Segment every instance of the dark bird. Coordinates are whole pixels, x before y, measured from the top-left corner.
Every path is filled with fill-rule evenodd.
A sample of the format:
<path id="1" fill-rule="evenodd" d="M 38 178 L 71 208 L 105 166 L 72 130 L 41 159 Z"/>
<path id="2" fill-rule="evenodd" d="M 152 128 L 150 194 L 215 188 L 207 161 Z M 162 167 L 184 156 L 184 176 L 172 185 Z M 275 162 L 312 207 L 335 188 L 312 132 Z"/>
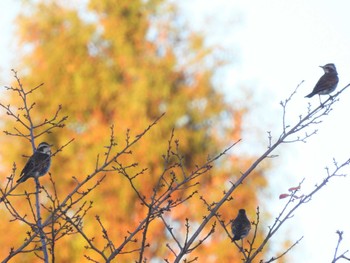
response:
<path id="1" fill-rule="evenodd" d="M 240 209 L 238 214 L 236 218 L 232 221 L 231 227 L 233 236 L 233 240 L 236 241 L 242 239 L 247 236 L 251 228 L 251 224 L 248 218 L 247 218 L 245 209 Z"/>
<path id="2" fill-rule="evenodd" d="M 21 172 L 20 177 L 17 181 L 17 183 L 21 183 L 27 180 L 28 178 L 33 177 L 39 177 L 45 175 L 48 171 L 50 167 L 51 163 L 51 153 L 50 146 L 47 142 L 43 142 L 38 145 L 38 146 L 33 155 L 30 157 L 25 166 Z"/>
<path id="3" fill-rule="evenodd" d="M 324 70 L 324 74 L 319 80 L 316 84 L 312 92 L 306 96 L 304 97 L 310 98 L 316 94 L 321 95 L 325 95 L 330 93 L 334 91 L 336 88 L 339 80 L 337 71 L 335 65 L 331 63 L 330 63 L 323 66 L 319 66 Z"/>

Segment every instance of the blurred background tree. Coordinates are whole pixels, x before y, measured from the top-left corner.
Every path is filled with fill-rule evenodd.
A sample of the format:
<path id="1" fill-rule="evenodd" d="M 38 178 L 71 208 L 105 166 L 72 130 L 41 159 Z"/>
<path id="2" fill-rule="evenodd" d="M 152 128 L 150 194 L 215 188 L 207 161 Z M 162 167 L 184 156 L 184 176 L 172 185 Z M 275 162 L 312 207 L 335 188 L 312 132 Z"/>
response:
<path id="1" fill-rule="evenodd" d="M 122 146 L 127 129 L 134 136 L 145 128 L 156 118 L 166 111 L 165 116 L 150 133 L 135 147 L 132 155 L 123 161 L 130 163 L 138 162 L 140 168 L 147 168 L 145 175 L 139 177 L 137 182 L 144 196 L 150 196 L 153 188 L 163 170 L 162 155 L 166 152 L 171 132 L 175 127 L 175 138 L 179 140 L 185 167 L 189 170 L 206 161 L 207 157 L 218 153 L 231 143 L 240 138 L 244 117 L 249 112 L 250 108 L 238 108 L 225 102 L 221 93 L 213 84 L 212 77 L 219 68 L 227 62 L 211 55 L 216 47 L 209 47 L 204 44 L 206 37 L 188 28 L 174 4 L 160 0 L 119 0 L 91 0 L 72 3 L 65 1 L 25 1 L 26 8 L 18 18 L 19 62 L 17 69 L 25 87 L 33 87 L 43 82 L 44 86 L 36 92 L 32 102 L 36 102 L 37 118 L 42 119 L 56 110 L 58 105 L 63 105 L 63 114 L 69 116 L 66 128 L 38 139 L 37 144 L 45 140 L 57 146 L 62 145 L 70 139 L 75 138 L 74 142 L 53 160 L 51 172 L 60 196 L 64 196 L 66 192 L 74 186 L 73 176 L 81 180 L 96 167 L 96 155 L 103 152 L 103 145 L 108 144 L 110 126 L 114 123 L 116 140 Z M 123 240 L 126 231 L 133 228 L 145 214 L 147 209 L 142 206 L 125 178 L 118 174 L 114 174 L 88 197 L 93 201 L 93 208 L 89 211 L 91 220 L 83 222 L 85 230 L 97 243 L 103 239 L 94 216 L 99 214 L 111 238 L 117 243 Z M 198 193 L 172 215 L 174 224 L 178 221 L 179 231 L 184 231 L 185 218 L 189 218 L 192 225 L 202 221 L 207 209 L 199 197 L 203 196 L 210 203 L 220 198 L 227 185 L 251 163 L 253 157 L 237 155 L 232 151 L 228 158 L 221 159 L 216 167 L 199 180 Z M 251 220 L 255 219 L 255 209 L 258 204 L 258 188 L 266 185 L 264 172 L 267 167 L 255 171 L 233 195 L 234 200 L 225 204 L 220 211 L 224 220 L 234 219 L 239 208 L 245 207 Z M 241 256 L 222 229 L 218 229 L 195 253 L 201 262 L 238 262 Z M 78 235 L 62 238 L 56 245 L 56 262 L 82 262 L 84 254 L 90 254 L 84 247 L 84 240 Z M 171 258 L 171 254 L 165 245 L 168 239 L 163 224 L 156 224 L 149 230 L 153 240 L 145 254 L 148 259 Z M 30 155 L 31 147 L 27 141 L 1 138 L 3 147 L 10 149 L 5 160 L 9 166 L 15 161 L 20 170 L 27 159 L 19 158 L 22 154 Z M 18 244 L 25 238 L 25 227 L 11 228 L 11 223 L 5 222 L 0 226 L 2 233 L 11 229 L 11 241 L 8 234 L 2 236 L 2 256 L 7 255 L 11 246 Z M 133 262 L 137 257 L 133 253 L 119 256 L 117 262 Z M 22 262 L 35 262 L 34 255 L 25 254 L 16 258 Z M 34 191 L 33 180 L 20 186 L 20 191 Z M 194 190 L 190 189 L 182 193 L 184 197 L 190 195 Z M 16 98 L 8 98 L 10 104 L 16 105 Z M 132 250 L 140 246 L 136 243 L 134 247 L 130 245 L 127 250 Z M 4 129 L 11 128 L 14 124 L 6 123 Z M 43 184 L 49 181 L 47 177 L 42 179 Z"/>

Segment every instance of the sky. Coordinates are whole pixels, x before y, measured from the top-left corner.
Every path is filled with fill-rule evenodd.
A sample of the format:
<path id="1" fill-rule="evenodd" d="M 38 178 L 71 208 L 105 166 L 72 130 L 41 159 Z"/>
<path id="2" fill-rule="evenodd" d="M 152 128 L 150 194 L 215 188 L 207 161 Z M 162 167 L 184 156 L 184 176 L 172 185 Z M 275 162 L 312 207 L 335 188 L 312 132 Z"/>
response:
<path id="1" fill-rule="evenodd" d="M 209 21 L 215 25 L 206 26 L 208 33 L 221 43 L 231 45 L 235 63 L 225 72 L 221 87 L 233 100 L 242 87 L 250 89 L 253 94 L 255 109 L 246 123 L 254 127 L 258 126 L 260 133 L 255 136 L 248 132 L 243 137 L 242 143 L 250 147 L 257 144 L 265 146 L 257 151 L 262 153 L 267 147 L 267 131 L 271 131 L 272 136 L 278 137 L 281 131 L 282 119 L 282 108 L 279 102 L 286 99 L 300 82 L 304 80 L 287 112 L 289 123 L 292 124 L 301 114 L 305 115 L 309 101 L 314 107 L 319 105 L 318 95 L 309 100 L 303 97 L 310 93 L 318 79 L 322 76 L 323 70 L 318 66 L 333 62 L 336 66 L 340 77 L 338 90 L 350 82 L 350 17 L 347 13 L 350 9 L 350 1 L 342 0 L 329 1 L 323 0 L 297 0 L 291 1 L 283 0 L 215 1 L 215 5 L 210 1 L 195 0 L 186 3 L 186 9 L 190 13 L 201 5 L 202 20 L 194 23 L 199 27 Z M 350 158 L 350 140 L 349 142 L 350 126 L 348 120 L 350 91 L 346 90 L 328 117 L 317 128 L 319 132 L 305 143 L 283 145 L 277 152 L 280 156 L 272 161 L 273 167 L 269 174 L 271 188 L 258 190 L 270 199 L 265 207 L 272 215 L 271 221 L 276 217 L 284 204 L 285 200 L 278 200 L 278 195 L 287 191 L 289 187 L 296 186 L 305 178 L 301 192 L 308 193 L 326 177 L 325 167 L 333 168 L 333 157 L 339 164 Z M 276 239 L 283 240 L 287 236 L 292 241 L 304 236 L 303 242 L 290 252 L 294 262 L 331 262 L 337 240 L 336 230 L 344 230 L 343 241 L 339 249 L 344 252 L 350 248 L 350 212 L 347 205 L 350 198 L 350 176 L 343 178 L 336 178 L 315 195 L 311 202 L 305 205 L 295 213 L 293 218 L 286 223 Z M 350 174 L 349 167 L 342 172 Z M 222 23 L 231 25 L 223 28 Z M 266 140 L 261 142 L 265 132 Z M 257 143 L 252 137 L 261 141 Z"/>
<path id="2" fill-rule="evenodd" d="M 271 131 L 272 136 L 278 136 L 281 131 L 282 115 L 281 101 L 287 98 L 299 83 L 304 80 L 288 110 L 288 121 L 292 124 L 300 114 L 305 114 L 309 102 L 315 107 L 319 102 L 317 96 L 310 99 L 303 98 L 311 91 L 323 72 L 319 66 L 335 62 L 340 78 L 338 90 L 350 82 L 350 0 L 293 0 L 219 0 L 215 1 L 205 0 L 196 0 L 188 1 L 180 0 L 182 11 L 190 17 L 191 26 L 208 34 L 211 43 L 219 43 L 228 50 L 227 55 L 234 61 L 217 76 L 219 89 L 227 95 L 228 100 L 234 100 L 241 95 L 241 89 L 249 90 L 253 94 L 251 102 L 255 109 L 246 122 L 247 133 L 242 138 L 243 148 L 248 151 L 256 144 L 255 153 L 263 152 L 267 145 L 267 131 Z M 341 96 L 330 115 L 318 127 L 318 133 L 305 143 L 283 145 L 278 151 L 279 157 L 272 161 L 273 167 L 269 174 L 271 187 L 259 190 L 263 195 L 269 197 L 270 203 L 266 208 L 272 215 L 272 221 L 286 201 L 278 199 L 278 195 L 285 192 L 289 187 L 297 185 L 305 178 L 302 190 L 307 193 L 326 176 L 325 167 L 332 168 L 333 157 L 340 163 L 350 158 L 350 143 L 349 139 L 350 127 L 348 114 L 350 110 L 350 90 L 346 90 Z M 350 198 L 350 176 L 334 179 L 314 197 L 312 201 L 297 211 L 292 219 L 287 222 L 278 238 L 282 240 L 287 237 L 293 241 L 304 235 L 303 241 L 290 252 L 295 262 L 331 262 L 337 239 L 336 230 L 344 230 L 344 239 L 339 251 L 350 250 L 350 212 L 347 205 Z M 0 47 L 0 86 L 8 85 L 11 81 L 10 69 L 14 67 L 12 62 L 15 57 L 13 20 L 20 7 L 17 0 L 0 0 L 0 30 L 1 34 Z M 249 125 L 259 128 L 260 134 L 251 135 Z M 350 169 L 346 168 L 343 173 L 350 173 Z"/>

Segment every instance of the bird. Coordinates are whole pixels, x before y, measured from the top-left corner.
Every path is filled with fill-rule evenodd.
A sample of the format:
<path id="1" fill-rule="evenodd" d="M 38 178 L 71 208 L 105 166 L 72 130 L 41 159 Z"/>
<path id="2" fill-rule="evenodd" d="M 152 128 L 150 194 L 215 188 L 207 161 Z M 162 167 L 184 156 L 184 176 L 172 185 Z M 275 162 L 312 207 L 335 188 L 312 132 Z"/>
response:
<path id="1" fill-rule="evenodd" d="M 233 236 L 233 241 L 236 241 L 242 239 L 247 236 L 251 228 L 251 224 L 248 218 L 247 217 L 245 209 L 239 209 L 239 211 L 237 217 L 232 221 L 231 228 Z"/>
<path id="2" fill-rule="evenodd" d="M 28 178 L 33 177 L 40 177 L 46 174 L 49 170 L 51 163 L 51 151 L 50 146 L 49 144 L 45 142 L 41 142 L 38 146 L 34 153 L 29 159 L 20 174 L 20 177 L 17 181 L 17 183 L 21 183 L 26 181 Z"/>
<path id="3" fill-rule="evenodd" d="M 317 94 L 320 95 L 326 95 L 334 91 L 336 88 L 339 80 L 337 71 L 335 66 L 332 62 L 327 64 L 323 66 L 319 66 L 324 70 L 324 74 L 319 80 L 316 84 L 312 92 L 306 96 L 304 97 L 309 98 L 310 98 Z"/>

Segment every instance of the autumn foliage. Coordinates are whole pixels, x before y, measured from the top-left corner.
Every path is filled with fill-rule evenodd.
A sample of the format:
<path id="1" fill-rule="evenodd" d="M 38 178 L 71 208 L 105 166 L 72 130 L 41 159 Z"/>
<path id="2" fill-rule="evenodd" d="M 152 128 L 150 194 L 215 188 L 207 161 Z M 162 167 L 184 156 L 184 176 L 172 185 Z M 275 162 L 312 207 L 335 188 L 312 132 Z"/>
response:
<path id="1" fill-rule="evenodd" d="M 299 117 L 289 119 L 287 111 L 301 84 L 280 104 L 282 109 L 280 131 L 274 136 L 268 131 L 265 151 L 256 156 L 248 156 L 236 151 L 236 146 L 240 143 L 249 103 L 244 104 L 228 102 L 213 83 L 213 76 L 227 61 L 212 55 L 216 47 L 207 45 L 206 36 L 191 31 L 173 3 L 160 0 L 137 0 L 41 1 L 24 1 L 25 8 L 17 20 L 18 52 L 16 70 L 12 71 L 14 81 L 6 87 L 0 102 L 3 134 L 0 138 L 2 149 L 0 197 L 1 216 L 0 233 L 0 257 L 3 262 L 243 262 L 272 262 L 282 260 L 303 238 L 286 242 L 280 254 L 268 255 L 270 242 L 280 227 L 291 219 L 298 208 L 311 202 L 315 195 L 331 180 L 344 176 L 343 169 L 350 164 L 350 159 L 341 162 L 333 161 L 333 166 L 326 169 L 326 175 L 311 190 L 303 188 L 303 181 L 279 192 L 275 197 L 282 205 L 282 211 L 270 218 L 259 201 L 259 189 L 270 190 L 265 177 L 271 158 L 276 158 L 275 150 L 284 144 L 304 142 L 316 134 L 318 125 L 329 116 L 340 95 L 350 84 L 316 106 L 309 104 Z M 52 143 L 52 163 L 49 174 L 34 180 L 30 179 L 23 183 L 16 183 L 23 167 L 41 141 Z M 241 241 L 233 241 L 230 224 L 240 208 L 245 209 L 251 224 L 250 234 Z M 347 251 L 338 250 L 344 232 L 337 230 L 338 241 L 332 262 L 347 258 Z"/>
<path id="2" fill-rule="evenodd" d="M 1 137 L 3 148 L 9 149 L 4 159 L 6 165 L 2 172 L 3 185 L 8 183 L 8 177 L 16 180 L 26 160 L 22 155 L 31 156 L 33 141 L 36 145 L 42 141 L 49 141 L 58 152 L 54 155 L 50 174 L 40 179 L 41 187 L 40 198 L 43 221 L 57 217 L 55 222 L 46 226 L 48 248 L 51 261 L 61 262 L 106 261 L 103 255 L 115 254 L 115 262 L 140 262 L 165 259 L 172 263 L 175 258 L 173 250 L 178 253 L 177 245 L 171 235 L 175 235 L 181 241 L 200 224 L 212 206 L 251 163 L 255 158 L 235 154 L 233 150 L 221 154 L 241 137 L 243 116 L 247 111 L 226 103 L 222 95 L 212 84 L 212 77 L 216 70 L 224 61 L 215 60 L 211 55 L 212 48 L 205 47 L 203 36 L 184 28 L 177 28 L 176 21 L 181 19 L 175 7 L 163 1 L 132 1 L 90 0 L 87 5 L 64 4 L 59 1 L 36 1 L 26 6 L 26 11 L 18 18 L 19 60 L 17 80 L 8 91 L 6 100 L 2 101 L 6 112 L 11 109 L 28 125 L 28 120 L 23 102 L 27 103 L 34 126 L 25 126 L 8 116 L 4 129 L 8 134 Z M 226 226 L 242 206 L 254 222 L 257 203 L 256 187 L 266 186 L 263 169 L 258 169 L 238 188 L 205 227 L 199 239 L 205 241 L 188 254 L 188 261 L 198 258 L 199 262 L 235 262 L 242 257 L 230 239 L 230 235 L 217 223 L 220 219 Z M 0 257 L 5 259 L 13 248 L 18 249 L 36 230 L 12 214 L 2 216 L 1 232 L 9 235 L 2 235 Z M 7 198 L 22 218 L 35 222 L 33 213 L 35 184 L 33 179 L 13 190 Z M 42 262 L 41 243 L 37 240 L 14 257 L 16 262 Z M 166 201 L 160 204 L 156 213 L 149 210 L 164 196 Z M 18 94 L 21 88 L 27 95 L 24 101 Z M 256 239 L 262 239 L 259 230 Z M 13 173 L 9 175 L 14 162 Z M 139 231 L 131 235 L 139 227 Z"/>

